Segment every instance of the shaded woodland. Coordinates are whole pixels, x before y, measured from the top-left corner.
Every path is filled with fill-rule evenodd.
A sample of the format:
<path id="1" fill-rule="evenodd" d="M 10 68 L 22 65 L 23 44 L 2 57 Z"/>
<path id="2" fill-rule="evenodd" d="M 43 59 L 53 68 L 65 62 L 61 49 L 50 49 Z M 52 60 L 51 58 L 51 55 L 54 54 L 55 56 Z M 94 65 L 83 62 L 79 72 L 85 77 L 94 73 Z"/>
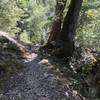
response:
<path id="1" fill-rule="evenodd" d="M 35 73 L 35 69 L 41 72 L 36 72 L 41 74 L 38 78 L 41 79 L 42 72 L 45 69 L 36 69 L 38 66 L 42 67 L 42 63 L 48 70 L 48 66 L 52 66 L 50 72 L 52 72 L 54 77 L 57 73 L 58 77 L 64 77 L 62 78 L 58 78 L 63 80 L 60 85 L 58 84 L 56 85 L 60 88 L 57 89 L 63 89 L 60 91 L 61 95 L 57 99 L 55 92 L 57 88 L 55 88 L 54 95 L 49 98 L 48 100 L 100 100 L 100 12 L 100 0 L 0 0 L 0 91 L 0 99 L 7 100 L 9 99 L 6 94 L 6 88 L 8 83 L 10 84 L 9 79 L 14 76 L 17 77 L 17 74 L 24 72 L 23 68 L 27 74 L 28 73 L 27 69 L 30 68 L 30 74 L 31 72 L 31 67 L 34 73 Z M 66 88 L 66 93 L 62 87 L 65 85 L 64 84 L 68 85 L 68 88 Z M 46 100 L 46 99 L 39 99 L 38 95 L 36 100 Z M 31 76 L 24 76 L 29 78 L 32 80 Z M 15 95 L 14 99 L 19 100 Z M 33 97 L 34 99 L 28 99 L 31 100 L 35 100 L 35 95 Z M 44 74 L 45 77 L 48 77 L 48 75 Z M 45 82 L 40 81 L 43 85 Z M 47 86 L 49 92 L 49 89 L 53 90 Z M 62 95 L 64 91 L 66 95 Z M 20 100 L 24 100 L 23 96 Z M 33 85 L 36 84 L 37 80 Z M 33 63 L 34 69 L 32 66 Z M 46 69 L 47 73 L 49 73 Z M 4 99 L 3 95 L 4 97 L 7 99 Z M 17 82 L 16 78 L 15 79 Z"/>

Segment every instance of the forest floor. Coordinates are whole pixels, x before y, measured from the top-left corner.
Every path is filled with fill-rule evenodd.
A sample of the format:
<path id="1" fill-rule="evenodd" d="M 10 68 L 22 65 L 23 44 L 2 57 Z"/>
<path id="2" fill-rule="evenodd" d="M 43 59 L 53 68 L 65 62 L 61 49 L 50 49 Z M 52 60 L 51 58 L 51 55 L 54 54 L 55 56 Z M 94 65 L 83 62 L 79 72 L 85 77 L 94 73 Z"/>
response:
<path id="1" fill-rule="evenodd" d="M 68 88 L 67 84 L 63 84 L 66 82 L 64 82 L 65 80 L 62 81 L 62 80 L 58 75 L 54 74 L 52 70 L 51 70 L 53 66 L 45 59 L 41 60 L 36 54 L 33 54 L 34 56 L 31 60 L 31 61 L 26 63 L 26 66 L 22 71 L 11 77 L 9 81 L 7 81 L 4 91 L 4 93 L 0 95 L 0 100 L 81 100 L 83 99 L 78 99 L 76 95 L 77 95 L 76 93 L 72 93 L 72 91 Z M 35 55 L 37 57 L 34 59 Z"/>
<path id="2" fill-rule="evenodd" d="M 34 53 L 34 49 L 33 48 L 33 52 L 23 51 L 22 48 L 25 49 L 24 46 L 18 44 L 17 41 L 16 41 L 12 39 L 8 36 L 4 36 L 0 38 L 0 88 L 1 88 L 0 92 L 0 100 L 83 100 L 83 97 L 77 93 L 78 92 L 72 90 L 69 88 L 67 79 L 64 78 L 62 74 L 59 70 L 55 69 L 53 62 L 50 59 L 42 57 L 41 55 Z M 22 47 L 21 49 L 20 51 L 20 47 Z M 1 86 L 3 87 L 2 89 Z M 25 56 L 26 54 L 26 58 Z"/>
<path id="3" fill-rule="evenodd" d="M 87 96 L 88 100 L 100 100 L 99 96 L 100 92 L 100 87 L 99 81 L 100 83 L 100 77 L 98 77 L 100 73 L 100 67 L 99 69 L 100 62 L 98 63 L 97 63 L 96 58 L 94 58 L 93 54 L 84 50 L 83 58 L 80 58 L 79 59 L 71 61 L 73 62 L 69 67 L 69 65 L 66 61 L 64 62 L 63 60 L 53 57 L 48 54 L 42 52 L 42 53 L 37 52 L 38 46 L 34 46 L 26 45 L 19 44 L 16 40 L 13 39 L 8 36 L 3 36 L 3 39 L 1 36 L 0 41 L 0 90 L 0 100 L 85 100 L 85 98 L 81 95 Z M 87 72 L 87 73 L 81 72 L 83 67 L 85 68 L 83 71 Z M 78 56 L 76 53 L 75 57 L 79 56 L 79 50 L 78 52 Z M 89 69 L 87 69 L 87 66 L 89 66 Z M 90 69 L 93 69 L 92 73 L 90 73 L 92 70 Z M 88 72 L 89 70 L 89 75 L 87 75 Z M 84 74 L 84 75 L 82 75 L 80 74 Z M 85 75 L 85 78 L 83 76 Z M 94 80 L 97 79 L 96 81 Z"/>

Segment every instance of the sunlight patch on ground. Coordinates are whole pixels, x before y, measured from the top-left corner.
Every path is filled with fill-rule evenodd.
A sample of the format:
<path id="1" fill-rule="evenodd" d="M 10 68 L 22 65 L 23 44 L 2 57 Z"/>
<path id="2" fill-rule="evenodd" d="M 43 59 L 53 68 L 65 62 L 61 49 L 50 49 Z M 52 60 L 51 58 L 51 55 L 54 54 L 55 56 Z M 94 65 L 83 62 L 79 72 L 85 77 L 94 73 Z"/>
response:
<path id="1" fill-rule="evenodd" d="M 35 58 L 36 60 L 37 54 L 33 53 L 30 54 L 25 57 L 28 58 L 24 61 L 26 62 L 33 61 Z"/>

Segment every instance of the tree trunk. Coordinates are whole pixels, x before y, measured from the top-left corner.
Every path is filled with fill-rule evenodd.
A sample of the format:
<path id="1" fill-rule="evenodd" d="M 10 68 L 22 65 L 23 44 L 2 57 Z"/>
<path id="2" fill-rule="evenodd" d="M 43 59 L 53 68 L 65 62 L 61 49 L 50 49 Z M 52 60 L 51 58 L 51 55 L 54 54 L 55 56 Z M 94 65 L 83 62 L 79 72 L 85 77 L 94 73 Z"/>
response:
<path id="1" fill-rule="evenodd" d="M 48 41 L 49 44 L 50 42 L 55 40 L 57 36 L 57 34 L 61 31 L 61 27 L 63 16 L 63 12 L 65 8 L 66 4 L 66 1 L 68 0 L 56 0 L 56 4 L 55 15 L 55 19 L 52 26 L 50 34 Z"/>
<path id="2" fill-rule="evenodd" d="M 73 40 L 76 34 L 75 30 L 76 31 L 77 22 L 80 10 L 83 0 L 71 0 L 71 5 L 70 3 L 69 9 L 63 23 L 63 27 L 61 31 L 60 37 L 59 38 L 64 41 L 66 41 L 66 39 L 69 40 Z"/>
<path id="3" fill-rule="evenodd" d="M 54 34 L 53 36 L 55 36 L 55 38 L 51 37 L 50 36 L 50 40 L 54 40 L 56 41 L 56 45 L 60 44 L 59 47 L 59 49 L 55 52 L 57 56 L 61 57 L 65 57 L 63 56 L 67 57 L 71 57 L 73 55 L 74 49 L 74 38 L 76 34 L 75 30 L 76 31 L 77 22 L 79 14 L 82 4 L 83 0 L 71 0 L 71 2 L 66 16 L 65 17 L 63 24 L 63 26 L 61 32 L 59 30 L 59 34 L 55 33 L 57 34 L 51 33 L 51 35 Z M 54 28 L 58 26 L 57 25 L 55 26 L 54 27 Z"/>

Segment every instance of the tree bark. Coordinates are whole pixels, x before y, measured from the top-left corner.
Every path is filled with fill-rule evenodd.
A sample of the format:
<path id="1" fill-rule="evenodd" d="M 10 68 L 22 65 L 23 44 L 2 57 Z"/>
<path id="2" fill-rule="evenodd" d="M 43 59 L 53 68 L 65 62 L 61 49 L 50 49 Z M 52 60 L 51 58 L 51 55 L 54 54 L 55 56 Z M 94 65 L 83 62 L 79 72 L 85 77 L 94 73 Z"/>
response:
<path id="1" fill-rule="evenodd" d="M 65 8 L 66 4 L 66 1 L 68 0 L 56 0 L 56 5 L 55 14 L 55 18 L 53 23 L 52 26 L 50 34 L 48 41 L 49 44 L 50 42 L 55 40 L 57 36 L 57 34 L 61 31 L 61 27 L 63 16 L 63 12 Z"/>
<path id="2" fill-rule="evenodd" d="M 63 23 L 63 27 L 61 31 L 60 37 L 59 38 L 64 41 L 66 41 L 66 39 L 69 40 L 73 40 L 76 34 L 75 30 L 76 31 L 77 22 L 79 14 L 83 0 L 71 0 L 71 5 L 70 3 L 69 9 Z"/>
<path id="3" fill-rule="evenodd" d="M 53 54 L 54 54 L 58 57 L 65 57 L 69 58 L 72 57 L 74 50 L 75 46 L 74 45 L 74 38 L 76 34 L 77 23 L 79 15 L 80 10 L 82 5 L 83 0 L 71 0 L 71 2 L 67 13 L 64 19 L 62 29 L 61 28 L 61 24 L 63 13 L 62 13 L 64 10 L 65 6 L 61 7 L 62 8 L 64 9 L 60 11 L 63 11 L 60 14 L 59 18 L 55 21 L 54 21 L 51 32 L 50 33 L 50 37 L 49 37 L 47 45 L 44 47 L 48 48 L 48 47 L 52 49 L 56 49 L 54 50 L 53 50 Z M 59 9 L 59 5 L 57 4 L 56 8 L 57 10 L 57 5 Z M 64 3 L 66 3 L 65 1 Z M 58 9 L 57 11 L 59 11 Z M 53 41 L 53 45 L 52 43 Z M 62 1 L 63 3 L 63 0 Z"/>
<path id="4" fill-rule="evenodd" d="M 54 35 L 50 37 L 50 41 L 54 40 L 55 42 L 56 40 L 56 45 L 55 43 L 56 46 L 59 45 L 59 50 L 58 48 L 56 52 L 55 50 L 56 55 L 59 57 L 71 57 L 73 55 L 74 49 L 74 38 L 76 34 L 76 30 L 77 22 L 79 14 L 82 4 L 83 0 L 71 0 L 71 2 L 67 13 L 65 17 L 63 22 L 63 26 L 61 30 L 60 32 L 59 30 L 59 34 L 56 33 L 55 35 L 54 32 L 51 31 L 51 35 Z M 54 30 L 56 26 L 57 27 L 60 28 L 56 25 L 54 26 Z"/>

